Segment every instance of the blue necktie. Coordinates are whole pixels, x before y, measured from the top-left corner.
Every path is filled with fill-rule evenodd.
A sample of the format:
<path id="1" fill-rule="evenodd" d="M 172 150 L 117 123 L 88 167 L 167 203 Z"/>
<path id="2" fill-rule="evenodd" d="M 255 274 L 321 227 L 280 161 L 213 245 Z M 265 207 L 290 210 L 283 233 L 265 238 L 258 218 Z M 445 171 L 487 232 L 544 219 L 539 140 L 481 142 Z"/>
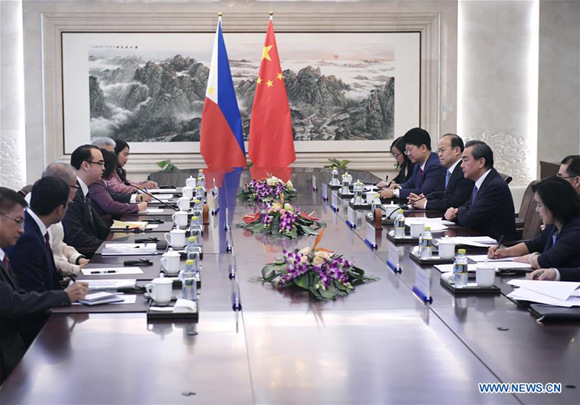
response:
<path id="1" fill-rule="evenodd" d="M 471 203 L 473 203 L 470 205 L 474 205 L 475 200 L 477 196 L 478 190 L 477 186 L 474 186 L 472 193 L 472 199 Z"/>
<path id="2" fill-rule="evenodd" d="M 446 171 L 445 184 L 445 189 L 447 189 L 450 177 L 451 177 L 451 173 L 450 171 Z"/>

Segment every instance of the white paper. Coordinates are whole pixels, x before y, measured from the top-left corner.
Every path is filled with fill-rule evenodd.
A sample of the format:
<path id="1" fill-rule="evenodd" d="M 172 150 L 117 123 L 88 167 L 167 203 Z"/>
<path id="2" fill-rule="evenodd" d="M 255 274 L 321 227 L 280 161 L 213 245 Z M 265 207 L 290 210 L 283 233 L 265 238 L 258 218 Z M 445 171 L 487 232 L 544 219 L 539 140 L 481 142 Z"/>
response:
<path id="1" fill-rule="evenodd" d="M 154 196 L 159 200 L 167 201 L 172 199 L 173 198 L 173 194 L 158 194 Z M 158 201 L 154 200 L 153 200 L 148 203 L 151 204 L 159 203 Z"/>
<path id="2" fill-rule="evenodd" d="M 157 254 L 157 243 L 107 243 L 100 253 L 104 256 L 109 256 L 113 255 L 116 256 L 139 255 L 153 255 Z"/>
<path id="3" fill-rule="evenodd" d="M 568 299 L 580 286 L 580 282 L 559 282 L 540 280 L 529 280 L 513 279 L 508 282 L 510 285 L 534 291 L 557 299 L 564 300 Z"/>
<path id="4" fill-rule="evenodd" d="M 159 224 L 148 224 L 146 227 L 146 229 L 155 229 L 159 227 Z"/>
<path id="5" fill-rule="evenodd" d="M 79 280 L 85 282 L 89 284 L 89 290 L 95 291 L 98 290 L 111 289 L 126 288 L 130 288 L 135 287 L 136 283 L 136 279 L 108 279 L 104 280 Z"/>
<path id="6" fill-rule="evenodd" d="M 374 185 L 365 185 L 364 187 L 364 191 L 367 192 L 374 191 L 378 191 L 378 188 Z"/>
<path id="7" fill-rule="evenodd" d="M 516 300 L 529 301 L 534 302 L 561 307 L 565 307 L 580 306 L 580 297 L 571 297 L 566 300 L 557 299 L 534 291 L 526 288 L 520 288 L 508 294 L 507 297 Z"/>
<path id="8" fill-rule="evenodd" d="M 137 213 L 143 215 L 150 214 L 158 214 L 163 213 L 164 210 L 161 208 L 148 208 L 144 211 L 140 211 Z"/>
<path id="9" fill-rule="evenodd" d="M 136 301 L 137 295 L 133 294 L 129 295 L 121 295 L 121 296 L 123 299 L 123 301 L 112 303 L 113 304 L 132 304 L 136 303 Z"/>
<path id="10" fill-rule="evenodd" d="M 493 245 L 497 243 L 496 239 L 486 236 L 473 236 L 469 237 L 449 237 L 444 240 L 455 243 L 457 245 L 461 245 L 479 247 L 488 247 Z M 438 243 L 440 239 L 437 239 L 437 243 Z"/>
<path id="11" fill-rule="evenodd" d="M 313 190 L 317 190 L 317 185 L 316 176 L 314 175 L 312 175 L 312 188 Z"/>
<path id="12" fill-rule="evenodd" d="M 486 261 L 491 263 L 494 262 L 513 262 L 514 258 L 515 257 L 509 257 L 492 259 L 488 258 L 486 254 L 482 254 L 484 255 L 466 255 L 467 258 L 477 263 L 486 262 Z"/>
<path id="13" fill-rule="evenodd" d="M 326 184 L 322 184 L 322 197 L 324 200 L 328 200 L 328 188 Z"/>
<path id="14" fill-rule="evenodd" d="M 443 221 L 439 218 L 435 218 L 413 217 L 406 217 L 405 219 L 406 225 L 417 224 L 423 224 L 430 227 L 432 232 L 441 232 L 449 228 L 441 222 Z"/>
<path id="15" fill-rule="evenodd" d="M 148 223 L 143 221 L 120 221 L 114 220 L 113 223 L 110 228 L 112 230 L 119 230 L 132 229 L 136 228 L 143 229 L 148 225 Z"/>
<path id="16" fill-rule="evenodd" d="M 138 267 L 119 267 L 115 268 L 83 268 L 81 272 L 85 275 L 108 276 L 114 275 L 135 274 L 143 274 L 143 271 Z"/>
<path id="17" fill-rule="evenodd" d="M 176 193 L 179 191 L 175 188 L 171 189 L 147 189 L 148 192 L 152 194 L 171 193 Z"/>
<path id="18" fill-rule="evenodd" d="M 514 268 L 523 269 L 531 269 L 530 265 L 525 263 L 509 262 L 494 262 L 488 264 L 495 268 L 496 272 L 503 269 L 510 269 Z M 440 264 L 433 266 L 442 273 L 446 272 L 453 271 L 453 264 Z M 468 272 L 475 272 L 478 264 L 476 263 L 468 263 Z"/>

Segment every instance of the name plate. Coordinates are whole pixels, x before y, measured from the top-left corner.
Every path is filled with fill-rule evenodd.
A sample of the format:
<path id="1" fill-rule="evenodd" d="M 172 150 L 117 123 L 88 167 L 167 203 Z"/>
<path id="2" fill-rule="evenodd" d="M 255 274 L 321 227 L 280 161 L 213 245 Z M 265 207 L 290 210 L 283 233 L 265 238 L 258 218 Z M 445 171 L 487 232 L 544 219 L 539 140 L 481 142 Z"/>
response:
<path id="1" fill-rule="evenodd" d="M 366 227 L 366 235 L 365 242 L 372 250 L 377 249 L 376 236 L 376 231 L 373 225 L 365 221 Z"/>
<path id="2" fill-rule="evenodd" d="M 219 210 L 219 190 L 215 187 L 214 187 L 211 192 L 207 199 L 208 201 L 208 206 L 210 210 L 211 214 L 215 216 L 218 212 Z"/>
<path id="3" fill-rule="evenodd" d="M 323 183 L 322 186 L 322 199 L 325 201 L 329 200 L 328 199 L 328 188 L 327 184 Z"/>
<path id="4" fill-rule="evenodd" d="M 430 269 L 424 269 L 416 266 L 416 279 L 413 291 L 423 302 L 431 304 L 433 300 L 430 293 L 431 271 Z"/>
<path id="5" fill-rule="evenodd" d="M 355 210 L 348 206 L 347 209 L 347 223 L 349 226 L 349 227 L 353 229 L 356 228 L 356 215 Z"/>
<path id="6" fill-rule="evenodd" d="M 337 191 L 332 191 L 331 207 L 332 207 L 334 211 L 338 211 L 339 207 L 338 206 L 338 195 Z"/>
<path id="7" fill-rule="evenodd" d="M 312 175 L 312 191 L 317 191 L 317 180 L 315 175 Z"/>

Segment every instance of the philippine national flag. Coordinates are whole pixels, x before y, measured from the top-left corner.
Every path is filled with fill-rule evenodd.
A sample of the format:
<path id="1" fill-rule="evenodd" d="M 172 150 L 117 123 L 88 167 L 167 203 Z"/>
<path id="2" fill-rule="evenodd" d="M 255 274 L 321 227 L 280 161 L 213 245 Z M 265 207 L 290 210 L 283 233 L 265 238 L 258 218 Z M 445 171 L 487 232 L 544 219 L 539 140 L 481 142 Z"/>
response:
<path id="1" fill-rule="evenodd" d="M 204 106 L 202 114 L 200 144 L 201 153 L 206 163 L 208 168 L 227 167 L 246 167 L 246 161 L 241 118 L 236 98 L 226 49 L 222 33 L 220 16 L 218 21 Z"/>

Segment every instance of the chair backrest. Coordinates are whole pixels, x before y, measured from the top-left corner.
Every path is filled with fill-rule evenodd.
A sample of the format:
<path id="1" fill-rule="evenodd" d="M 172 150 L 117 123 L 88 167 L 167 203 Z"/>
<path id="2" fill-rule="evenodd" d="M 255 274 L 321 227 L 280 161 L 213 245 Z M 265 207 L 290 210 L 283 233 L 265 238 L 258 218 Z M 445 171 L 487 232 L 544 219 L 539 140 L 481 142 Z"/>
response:
<path id="1" fill-rule="evenodd" d="M 513 180 L 513 177 L 509 175 L 499 172 L 497 173 L 503 178 L 507 185 L 508 184 Z"/>
<path id="2" fill-rule="evenodd" d="M 540 217 L 536 210 L 537 205 L 534 199 L 534 192 L 531 187 L 539 181 L 532 181 L 527 187 L 524 193 L 518 214 L 518 218 L 523 219 L 524 222 L 522 232 L 521 239 L 526 240 L 535 238 L 541 231 L 540 227 L 542 222 Z"/>

